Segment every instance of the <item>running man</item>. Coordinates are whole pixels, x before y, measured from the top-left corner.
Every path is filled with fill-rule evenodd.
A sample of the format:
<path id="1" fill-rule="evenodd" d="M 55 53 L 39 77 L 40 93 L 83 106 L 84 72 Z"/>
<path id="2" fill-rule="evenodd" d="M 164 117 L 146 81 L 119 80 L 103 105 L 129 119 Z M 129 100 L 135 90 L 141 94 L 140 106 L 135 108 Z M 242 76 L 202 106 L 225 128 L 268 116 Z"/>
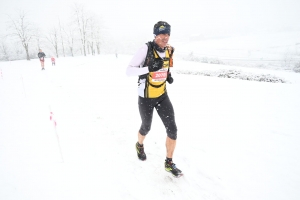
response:
<path id="1" fill-rule="evenodd" d="M 129 76 L 139 76 L 138 87 L 138 105 L 142 123 L 138 133 L 138 141 L 135 146 L 136 148 L 138 158 L 143 161 L 147 159 L 144 149 L 144 140 L 151 128 L 154 108 L 155 108 L 163 123 L 166 129 L 167 136 L 166 139 L 166 149 L 165 170 L 172 173 L 176 177 L 182 176 L 182 171 L 177 168 L 173 161 L 173 154 L 176 146 L 177 132 L 177 127 L 175 121 L 175 116 L 173 107 L 166 90 L 166 81 L 170 84 L 174 81 L 169 70 L 173 65 L 172 57 L 174 50 L 168 43 L 170 37 L 171 27 L 167 22 L 159 21 L 154 26 L 153 32 L 155 39 L 147 43 L 140 49 L 136 53 L 130 62 L 125 73 Z"/>

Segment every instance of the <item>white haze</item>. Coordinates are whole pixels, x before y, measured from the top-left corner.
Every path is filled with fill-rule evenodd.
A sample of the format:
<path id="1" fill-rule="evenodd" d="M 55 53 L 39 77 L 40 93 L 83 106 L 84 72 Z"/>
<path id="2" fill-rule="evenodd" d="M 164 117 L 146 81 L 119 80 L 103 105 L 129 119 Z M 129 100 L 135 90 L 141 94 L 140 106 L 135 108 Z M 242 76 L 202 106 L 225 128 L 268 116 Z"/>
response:
<path id="1" fill-rule="evenodd" d="M 45 32 L 52 28 L 54 25 L 58 26 L 58 17 L 63 22 L 70 21 L 70 13 L 73 3 L 83 4 L 86 9 L 96 14 L 101 19 L 109 37 L 107 43 L 111 42 L 111 45 L 118 45 L 125 41 L 142 41 L 146 38 L 152 37 L 152 28 L 155 22 L 162 20 L 169 22 L 172 26 L 172 42 L 187 42 L 190 36 L 197 35 L 201 35 L 205 38 L 244 35 L 265 31 L 268 33 L 272 33 L 280 31 L 300 30 L 300 26 L 297 20 L 300 18 L 300 13 L 297 11 L 300 6 L 300 2 L 296 0 L 283 0 L 279 1 L 263 0 L 242 0 L 238 1 L 230 0 L 204 0 L 200 1 L 196 0 L 176 1 L 167 0 L 163 1 L 154 0 L 150 1 L 128 0 L 99 0 L 73 1 L 69 0 L 63 1 L 55 0 L 51 1 L 27 0 L 20 1 L 16 0 L 7 1 L 1 0 L 0 6 L 1 34 L 5 32 L 8 20 L 7 15 L 16 16 L 18 10 L 26 10 L 30 20 Z"/>

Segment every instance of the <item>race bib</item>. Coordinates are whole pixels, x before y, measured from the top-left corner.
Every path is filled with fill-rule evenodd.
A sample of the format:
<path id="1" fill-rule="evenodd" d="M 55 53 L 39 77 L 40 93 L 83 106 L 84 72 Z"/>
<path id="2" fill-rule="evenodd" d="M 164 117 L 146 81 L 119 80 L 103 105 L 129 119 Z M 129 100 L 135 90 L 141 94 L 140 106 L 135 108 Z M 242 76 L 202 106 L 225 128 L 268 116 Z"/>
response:
<path id="1" fill-rule="evenodd" d="M 167 71 L 163 70 L 165 71 L 160 71 L 152 72 L 152 81 L 155 82 L 162 82 L 166 80 L 167 76 Z"/>

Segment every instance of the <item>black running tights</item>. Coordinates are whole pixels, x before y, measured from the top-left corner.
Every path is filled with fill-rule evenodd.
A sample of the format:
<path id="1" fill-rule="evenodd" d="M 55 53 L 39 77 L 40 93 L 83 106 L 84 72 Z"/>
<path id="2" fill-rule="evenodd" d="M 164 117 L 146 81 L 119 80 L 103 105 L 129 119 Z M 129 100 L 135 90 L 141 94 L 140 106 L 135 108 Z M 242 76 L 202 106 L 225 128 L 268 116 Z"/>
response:
<path id="1" fill-rule="evenodd" d="M 145 136 L 146 135 L 147 135 L 151 128 L 153 113 L 154 108 L 155 108 L 163 123 L 166 129 L 167 134 L 170 139 L 176 140 L 177 138 L 177 127 L 175 122 L 175 118 L 174 111 L 172 104 L 166 92 L 164 94 L 157 98 L 145 98 L 139 97 L 138 102 L 140 115 L 142 120 L 142 124 L 139 131 L 141 135 Z"/>

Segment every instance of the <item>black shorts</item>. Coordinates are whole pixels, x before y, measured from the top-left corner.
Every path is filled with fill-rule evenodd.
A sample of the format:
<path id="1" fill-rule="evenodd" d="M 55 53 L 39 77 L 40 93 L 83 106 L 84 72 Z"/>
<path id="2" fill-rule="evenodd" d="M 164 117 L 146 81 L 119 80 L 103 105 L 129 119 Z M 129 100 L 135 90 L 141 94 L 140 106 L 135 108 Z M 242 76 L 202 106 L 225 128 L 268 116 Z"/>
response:
<path id="1" fill-rule="evenodd" d="M 173 107 L 171 102 L 166 92 L 164 94 L 157 98 L 143 98 L 139 96 L 138 102 L 140 115 L 142 120 L 142 124 L 140 129 L 139 131 L 141 135 L 147 135 L 151 128 L 153 113 L 154 108 L 155 108 L 163 123 L 166 129 L 167 134 L 170 139 L 176 140 L 177 138 L 177 127 L 175 121 L 175 116 Z"/>

